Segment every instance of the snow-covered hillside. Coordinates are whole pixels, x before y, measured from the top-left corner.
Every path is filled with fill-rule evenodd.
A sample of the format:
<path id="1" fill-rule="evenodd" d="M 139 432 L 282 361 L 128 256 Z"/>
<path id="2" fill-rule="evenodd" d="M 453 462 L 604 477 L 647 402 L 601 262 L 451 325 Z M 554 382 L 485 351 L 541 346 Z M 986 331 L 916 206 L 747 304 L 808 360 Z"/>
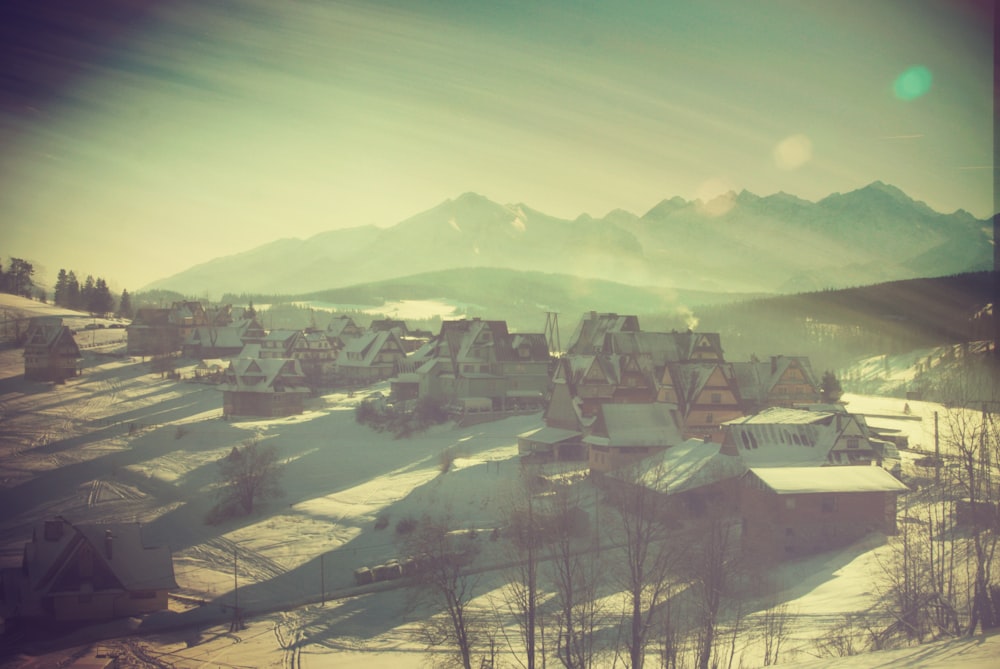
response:
<path id="1" fill-rule="evenodd" d="M 488 538 L 517 494 L 524 471 L 517 456 L 517 435 L 542 425 L 540 413 L 464 428 L 447 423 L 405 440 L 356 424 L 353 408 L 371 393 L 388 391 L 384 384 L 353 395 L 334 392 L 312 400 L 303 415 L 271 420 L 222 420 L 222 394 L 212 385 L 162 379 L 139 360 L 106 356 L 101 348 L 85 352 L 84 374 L 60 386 L 24 383 L 19 377 L 19 350 L 0 351 L 0 398 L 4 411 L 4 442 L 0 449 L 0 550 L 12 561 L 30 535 L 31 524 L 57 513 L 75 522 L 140 520 L 152 538 L 171 545 L 179 588 L 168 612 L 80 630 L 53 648 L 34 643 L 12 666 L 56 663 L 99 638 L 141 633 L 127 642 L 108 639 L 104 645 L 177 667 L 222 666 L 432 667 L 443 657 L 441 649 L 428 650 L 420 639 L 418 625 L 432 610 L 414 603 L 400 581 L 357 589 L 352 570 L 398 558 L 404 549 L 395 528 L 400 519 L 448 515 L 454 528 L 477 531 L 481 551 L 474 609 L 498 618 L 517 645 L 515 628 L 499 594 L 506 574 L 494 567 L 506 561 L 501 542 Z M 750 618 L 776 603 L 787 601 L 791 631 L 782 659 L 801 662 L 817 659 L 816 641 L 827 627 L 871 606 L 876 596 L 873 580 L 884 538 L 876 536 L 846 549 L 776 566 L 768 572 L 769 590 L 747 604 Z M 217 460 L 254 435 L 276 448 L 284 465 L 284 497 L 263 506 L 250 518 L 214 526 L 202 522 L 212 504 Z M 944 407 L 912 401 L 906 414 L 902 400 L 847 395 L 848 408 L 908 434 L 912 445 L 925 448 L 933 442 L 927 419 Z M 960 642 L 945 650 L 925 650 L 926 666 L 949 666 L 955 652 L 971 663 L 999 647 L 993 638 Z M 231 633 L 229 627 L 236 588 L 247 617 L 247 628 Z M 754 666 L 759 654 L 757 640 L 741 640 L 746 666 Z M 531 475 L 570 475 L 579 467 L 561 466 L 556 470 L 531 470 Z M 591 514 L 599 496 L 591 491 L 580 496 Z M 456 456 L 449 471 L 442 473 L 442 452 Z M 912 654 L 879 666 L 910 666 Z M 517 666 L 508 648 L 500 653 L 505 666 Z M 840 666 L 871 666 L 858 659 Z M 193 361 L 180 372 L 191 374 Z"/>

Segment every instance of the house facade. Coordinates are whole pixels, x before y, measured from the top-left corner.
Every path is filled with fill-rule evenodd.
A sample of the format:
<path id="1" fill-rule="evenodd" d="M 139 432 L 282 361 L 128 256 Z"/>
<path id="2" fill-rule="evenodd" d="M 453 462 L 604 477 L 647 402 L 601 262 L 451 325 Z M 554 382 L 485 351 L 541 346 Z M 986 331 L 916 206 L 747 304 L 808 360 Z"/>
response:
<path id="1" fill-rule="evenodd" d="M 23 355 L 24 359 L 24 379 L 30 381 L 47 381 L 62 382 L 79 374 L 78 361 L 81 357 L 79 348 L 69 328 L 62 323 L 62 319 L 57 317 L 32 318 L 27 329 Z"/>
<path id="2" fill-rule="evenodd" d="M 394 391 L 411 397 L 415 388 L 417 397 L 425 397 L 461 413 L 470 411 L 486 413 L 519 410 L 541 410 L 547 398 L 550 374 L 550 358 L 547 343 L 543 334 L 509 333 L 505 321 L 488 321 L 477 319 L 442 322 L 441 332 L 413 354 L 393 382 Z"/>
<path id="3" fill-rule="evenodd" d="M 270 358 L 239 358 L 231 361 L 220 388 L 223 392 L 223 411 L 226 416 L 278 417 L 299 414 L 304 410 L 304 401 L 309 393 L 305 377 L 297 361 L 292 359 Z"/>
<path id="4" fill-rule="evenodd" d="M 341 381 L 351 384 L 365 384 L 391 378 L 406 359 L 406 354 L 398 333 L 394 330 L 370 331 L 347 341 L 343 349 L 338 353 L 336 361 L 336 375 Z"/>
<path id="5" fill-rule="evenodd" d="M 819 403 L 821 398 L 819 383 L 813 371 L 808 357 L 800 356 L 772 356 L 769 361 L 755 360 L 733 363 L 740 396 L 744 403 L 744 412 L 748 414 L 754 413 L 768 407 L 792 407 Z"/>
<path id="6" fill-rule="evenodd" d="M 679 415 L 675 406 L 663 403 L 615 404 L 609 403 L 601 406 L 595 420 L 581 441 L 588 447 L 588 461 L 591 472 L 604 473 L 630 465 L 684 441 L 681 431 Z"/>
<path id="7" fill-rule="evenodd" d="M 42 522 L 34 528 L 32 539 L 24 546 L 21 570 L 5 572 L 3 577 L 16 579 L 15 602 L 8 604 L 18 618 L 43 618 L 59 621 L 89 621 L 139 615 L 167 609 L 169 591 L 177 589 L 169 547 L 147 545 L 139 523 L 82 524 L 75 525 L 59 517 Z"/>
<path id="8" fill-rule="evenodd" d="M 723 446 L 733 452 L 739 452 L 750 466 L 774 466 L 883 465 L 882 452 L 868 429 L 863 417 L 840 411 L 815 411 L 774 407 L 747 417 L 728 422 L 724 426 Z"/>
<path id="9" fill-rule="evenodd" d="M 885 470 L 878 467 L 812 467 L 784 467 L 752 468 L 742 477 L 740 489 L 740 512 L 742 519 L 742 538 L 744 550 L 760 559 L 773 560 L 824 551 L 850 544 L 871 532 L 896 533 L 897 496 L 909 489 Z"/>

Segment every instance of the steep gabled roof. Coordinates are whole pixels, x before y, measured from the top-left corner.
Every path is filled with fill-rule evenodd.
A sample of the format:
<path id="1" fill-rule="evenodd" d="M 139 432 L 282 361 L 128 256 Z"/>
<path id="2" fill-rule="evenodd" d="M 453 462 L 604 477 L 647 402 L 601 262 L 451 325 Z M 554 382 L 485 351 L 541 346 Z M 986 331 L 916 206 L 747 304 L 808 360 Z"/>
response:
<path id="1" fill-rule="evenodd" d="M 594 445 L 617 447 L 639 446 L 668 447 L 683 442 L 675 406 L 667 403 L 624 403 L 620 404 L 604 403 L 599 408 L 598 415 L 592 426 L 590 435 L 584 438 L 584 442 Z"/>
<path id="2" fill-rule="evenodd" d="M 643 459 L 631 471 L 627 469 L 610 472 L 608 476 L 635 481 L 654 491 L 667 495 L 675 494 L 741 476 L 747 469 L 743 461 L 738 457 L 722 453 L 720 444 L 699 439 L 691 439 Z"/>
<path id="3" fill-rule="evenodd" d="M 36 526 L 33 540 L 25 546 L 25 563 L 27 567 L 29 587 L 38 595 L 58 594 L 61 583 L 67 580 L 78 580 L 78 573 L 70 573 L 72 569 L 77 569 L 82 550 L 88 549 L 88 559 L 93 559 L 93 573 L 112 577 L 107 589 L 144 590 L 177 589 L 169 547 L 148 547 L 143 539 L 141 526 L 137 523 L 118 523 L 74 525 L 61 518 L 41 522 Z"/>
<path id="4" fill-rule="evenodd" d="M 828 463 L 830 453 L 838 439 L 848 424 L 856 424 L 865 432 L 866 426 L 854 416 L 837 412 L 811 411 L 783 408 L 769 408 L 757 414 L 724 423 L 723 428 L 725 432 L 724 443 L 735 447 L 750 466 L 766 466 L 821 465 Z"/>
<path id="5" fill-rule="evenodd" d="M 226 384 L 220 389 L 236 392 L 309 392 L 305 385 L 305 378 L 297 360 L 282 358 L 241 358 L 231 360 L 226 376 Z"/>
<path id="6" fill-rule="evenodd" d="M 591 312 L 582 318 L 571 337 L 566 353 L 571 354 L 589 355 L 601 350 L 604 345 L 606 333 L 614 332 L 639 331 L 638 317 L 633 315 L 620 316 L 614 313 L 603 313 Z"/>
<path id="7" fill-rule="evenodd" d="M 61 317 L 37 317 L 30 320 L 26 336 L 24 349 L 26 354 L 33 351 L 51 351 L 57 348 L 79 357 L 79 348 L 69 328 L 62 324 Z"/>
<path id="8" fill-rule="evenodd" d="M 389 330 L 387 331 L 369 331 L 356 338 L 349 340 L 337 358 L 337 366 L 360 367 L 365 367 L 375 365 L 375 358 L 389 340 L 394 340 L 401 351 L 403 350 L 397 331 Z"/>

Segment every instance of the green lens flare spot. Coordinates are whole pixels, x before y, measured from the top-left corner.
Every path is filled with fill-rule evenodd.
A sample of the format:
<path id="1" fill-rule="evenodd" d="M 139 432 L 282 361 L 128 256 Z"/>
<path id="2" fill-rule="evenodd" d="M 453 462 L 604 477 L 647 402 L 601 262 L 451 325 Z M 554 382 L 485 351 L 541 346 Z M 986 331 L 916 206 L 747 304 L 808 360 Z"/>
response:
<path id="1" fill-rule="evenodd" d="M 920 97 L 927 93 L 931 86 L 933 77 L 931 71 L 927 68 L 923 66 L 915 66 L 909 68 L 896 79 L 893 86 L 895 96 L 899 99 L 909 101 Z"/>

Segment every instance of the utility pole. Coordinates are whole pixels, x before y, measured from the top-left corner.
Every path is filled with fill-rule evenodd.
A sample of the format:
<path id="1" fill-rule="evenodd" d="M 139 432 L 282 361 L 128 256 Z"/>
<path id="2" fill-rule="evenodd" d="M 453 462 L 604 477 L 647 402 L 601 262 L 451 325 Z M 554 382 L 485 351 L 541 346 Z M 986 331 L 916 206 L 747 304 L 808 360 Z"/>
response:
<path id="1" fill-rule="evenodd" d="M 561 352 L 561 345 L 558 322 L 558 312 L 546 312 L 545 335 L 550 355 L 554 356 Z"/>
<path id="2" fill-rule="evenodd" d="M 324 559 L 324 555 L 325 554 L 321 553 L 320 558 L 320 565 L 321 587 L 321 607 L 325 606 L 325 582 Z"/>
<path id="3" fill-rule="evenodd" d="M 234 612 L 230 627 L 230 632 L 235 632 L 243 629 L 239 606 L 238 593 L 238 580 L 237 549 L 234 547 Z"/>

